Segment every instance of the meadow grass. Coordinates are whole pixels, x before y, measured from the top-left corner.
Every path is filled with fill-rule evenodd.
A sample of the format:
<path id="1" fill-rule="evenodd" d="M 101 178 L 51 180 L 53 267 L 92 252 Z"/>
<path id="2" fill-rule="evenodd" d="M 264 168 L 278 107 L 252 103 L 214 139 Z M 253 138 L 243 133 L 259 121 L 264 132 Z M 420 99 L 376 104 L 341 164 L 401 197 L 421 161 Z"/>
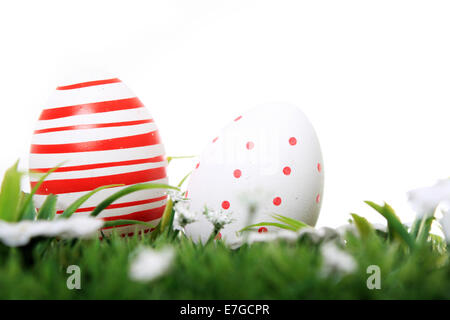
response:
<path id="1" fill-rule="evenodd" d="M 290 241 L 280 238 L 265 242 L 246 243 L 237 249 L 232 249 L 220 240 L 198 245 L 172 228 L 174 213 L 172 201 L 170 197 L 160 223 L 152 233 L 123 238 L 116 234 L 101 240 L 97 236 L 90 240 L 35 237 L 25 246 L 9 247 L 0 242 L 0 299 L 450 299 L 450 263 L 445 241 L 441 238 L 430 233 L 433 216 L 426 216 L 416 220 L 411 228 L 405 227 L 390 206 L 366 202 L 387 220 L 387 231 L 377 230 L 365 219 L 355 214 L 351 215 L 351 222 L 354 232 L 347 232 L 336 240 L 340 248 L 356 262 L 356 268 L 351 272 L 343 273 L 338 271 L 325 274 L 323 248 L 325 239 L 317 241 L 306 236 Z M 28 195 L 20 191 L 20 174 L 15 163 L 5 174 L 0 195 L 0 221 L 4 225 L 15 225 L 23 221 L 52 220 L 55 216 L 55 196 L 50 195 L 39 213 L 34 210 L 32 198 L 36 188 Z M 175 250 L 175 259 L 170 269 L 165 275 L 148 282 L 136 282 L 130 279 L 129 273 L 131 258 L 137 248 L 146 247 L 160 249 L 169 246 Z M 141 184 L 124 189 L 106 199 L 92 212 L 93 217 L 119 197 L 136 190 L 152 188 L 175 188 L 163 185 Z M 275 214 L 281 230 L 293 233 L 308 227 L 301 222 Z M 67 268 L 72 265 L 80 266 L 81 273 L 81 288 L 70 290 L 67 285 Z M 367 270 L 370 265 L 379 266 L 381 273 L 380 289 L 368 289 L 367 282 L 369 275 Z M 74 202 L 59 219 L 68 219 L 94 191 Z M 245 232 L 251 232 L 252 226 L 248 226 Z"/>
<path id="2" fill-rule="evenodd" d="M 304 240 L 296 243 L 274 242 L 246 245 L 236 250 L 231 250 L 219 241 L 205 246 L 196 244 L 185 238 L 173 240 L 164 235 L 153 241 L 146 237 L 136 237 L 125 239 L 115 236 L 109 240 L 66 240 L 54 241 L 42 252 L 37 245 L 31 244 L 24 248 L 3 249 L 0 256 L 0 299 L 7 299 L 450 299 L 450 271 L 448 253 L 433 250 L 430 243 L 417 248 L 412 252 L 397 243 L 370 239 L 362 240 L 358 237 L 348 233 L 346 237 L 346 251 L 352 254 L 358 263 L 358 269 L 352 274 L 324 276 L 321 271 L 321 256 L 317 245 Z M 136 247 L 143 245 L 160 248 L 169 244 L 176 249 L 175 263 L 167 274 L 149 283 L 132 282 L 128 276 L 130 254 Z M 66 285 L 68 276 L 66 272 L 68 265 L 78 265 L 81 269 L 81 290 L 69 290 Z M 381 268 L 381 290 L 368 290 L 366 283 L 368 277 L 367 266 L 376 264 Z"/>

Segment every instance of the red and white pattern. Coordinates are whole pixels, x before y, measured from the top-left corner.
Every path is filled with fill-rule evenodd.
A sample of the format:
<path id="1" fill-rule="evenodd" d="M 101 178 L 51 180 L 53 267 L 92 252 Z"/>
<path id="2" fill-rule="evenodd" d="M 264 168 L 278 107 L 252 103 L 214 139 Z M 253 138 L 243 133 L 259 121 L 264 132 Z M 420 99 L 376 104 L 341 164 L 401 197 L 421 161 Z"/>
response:
<path id="1" fill-rule="evenodd" d="M 314 129 L 304 114 L 297 107 L 283 104 L 261 106 L 237 117 L 214 138 L 205 149 L 190 179 L 187 194 L 191 201 L 191 210 L 202 211 L 205 205 L 212 209 L 220 209 L 231 214 L 234 221 L 221 230 L 221 236 L 224 241 L 231 242 L 238 240 L 237 232 L 251 223 L 271 221 L 276 222 L 270 215 L 275 213 L 297 219 L 314 226 L 318 217 L 322 200 L 324 179 L 321 149 Z M 213 226 L 202 216 L 199 221 L 186 227 L 186 233 L 195 240 L 207 241 Z M 249 206 L 257 203 L 258 210 L 250 223 L 248 215 Z M 270 232 L 273 227 L 260 227 L 257 232 Z"/>
<path id="2" fill-rule="evenodd" d="M 89 199 L 74 214 L 89 214 L 99 203 L 110 195 L 131 185 L 148 182 L 161 183 L 168 183 L 166 171 L 167 163 L 163 146 L 153 119 L 141 101 L 117 78 L 107 78 L 68 84 L 57 87 L 41 114 L 34 133 L 30 153 L 30 170 L 43 173 L 63 162 L 62 166 L 47 178 L 36 193 L 35 200 L 36 207 L 40 208 L 48 194 L 58 194 L 57 213 L 61 213 L 76 199 L 97 187 L 113 184 L 123 184 L 124 186 L 102 190 Z M 99 217 L 107 221 L 123 219 L 144 221 L 156 225 L 163 214 L 166 202 L 165 191 L 160 189 L 139 191 L 120 198 L 100 213 Z M 123 236 L 150 232 L 147 227 L 139 225 L 126 225 L 114 228 Z M 31 175 L 31 187 L 34 187 L 40 177 Z M 104 228 L 103 233 L 108 234 L 112 228 Z"/>

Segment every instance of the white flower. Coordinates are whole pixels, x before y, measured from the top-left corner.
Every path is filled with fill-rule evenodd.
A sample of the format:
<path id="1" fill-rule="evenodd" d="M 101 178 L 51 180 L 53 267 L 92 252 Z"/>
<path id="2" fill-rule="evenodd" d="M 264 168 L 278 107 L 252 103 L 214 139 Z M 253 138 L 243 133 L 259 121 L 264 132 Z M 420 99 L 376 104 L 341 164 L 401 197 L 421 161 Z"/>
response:
<path id="1" fill-rule="evenodd" d="M 137 281 L 143 281 L 141 282 L 149 281 L 161 276 L 167 272 L 172 264 L 175 256 L 174 248 L 168 247 L 161 250 L 157 251 L 153 249 L 140 247 L 142 248 L 137 250 L 136 254 L 132 260 L 129 271 L 129 275 L 132 280 Z"/>
<path id="2" fill-rule="evenodd" d="M 287 230 L 281 230 L 279 231 L 258 233 L 260 232 L 249 232 L 247 237 L 240 237 L 235 241 L 229 244 L 230 249 L 236 249 L 240 247 L 244 244 L 248 244 L 250 245 L 254 243 L 269 242 L 281 240 L 288 242 L 295 242 L 299 236 L 298 232 Z"/>
<path id="3" fill-rule="evenodd" d="M 299 237 L 299 233 L 294 231 L 284 229 L 276 232 L 270 232 L 258 233 L 252 232 L 247 239 L 247 243 L 250 244 L 257 242 L 268 242 L 272 241 L 281 240 L 288 242 L 296 242 Z"/>
<path id="4" fill-rule="evenodd" d="M 216 230 L 220 230 L 226 225 L 232 222 L 233 220 L 231 217 L 231 213 L 229 212 L 225 212 L 225 211 L 221 209 L 217 210 L 206 208 L 204 212 L 205 215 L 208 221 L 213 225 Z"/>
<path id="5" fill-rule="evenodd" d="M 185 201 L 186 199 L 185 197 L 184 199 L 183 193 L 177 190 L 170 189 L 166 191 L 172 201 L 175 203 L 179 201 Z"/>
<path id="6" fill-rule="evenodd" d="M 373 223 L 372 226 L 374 229 L 375 230 L 380 231 L 386 233 L 388 232 L 388 226 L 385 224 L 377 223 Z M 404 226 L 406 226 L 408 229 L 411 225 L 411 223 L 405 223 Z"/>
<path id="7" fill-rule="evenodd" d="M 357 267 L 357 263 L 353 257 L 348 253 L 337 247 L 335 243 L 331 242 L 327 242 L 321 246 L 321 253 L 323 258 L 322 271 L 323 275 L 327 276 L 335 273 L 346 274 L 351 273 L 355 271 Z"/>
<path id="8" fill-rule="evenodd" d="M 334 229 L 327 227 L 323 227 L 316 229 L 312 227 L 306 227 L 299 230 L 299 237 L 302 238 L 307 237 L 314 243 L 324 242 L 339 237 L 339 233 Z"/>
<path id="9" fill-rule="evenodd" d="M 299 232 L 288 230 L 283 229 L 276 233 L 276 239 L 281 240 L 288 242 L 295 242 L 298 240 L 299 236 Z"/>
<path id="10" fill-rule="evenodd" d="M 66 219 L 59 218 L 54 220 L 40 220 L 34 221 L 26 220 L 15 223 L 0 221 L 0 239 L 5 245 L 13 247 L 26 245 L 33 237 L 55 237 L 57 236 L 63 238 L 87 238 L 97 234 L 98 229 L 102 227 L 104 222 L 102 220 L 87 216 L 73 216 L 72 218 Z"/>
<path id="11" fill-rule="evenodd" d="M 173 226 L 174 230 L 177 230 L 184 231 L 185 226 L 198 220 L 198 214 L 190 210 L 190 202 L 185 200 L 177 202 L 174 206 L 174 212 L 175 210 L 174 217 Z"/>
<path id="12" fill-rule="evenodd" d="M 433 214 L 437 206 L 442 202 L 450 199 L 450 179 L 438 181 L 434 186 L 421 188 L 413 190 L 408 193 L 408 199 L 411 205 L 416 212 L 418 218 L 422 218 Z"/>
<path id="13" fill-rule="evenodd" d="M 332 240 L 339 238 L 340 234 L 334 229 L 327 227 L 323 227 L 316 229 L 312 227 L 304 227 L 297 231 L 293 231 L 284 229 L 278 231 L 264 232 L 265 233 L 250 232 L 247 237 L 241 237 L 236 241 L 230 244 L 230 248 L 235 249 L 241 247 L 244 243 L 251 244 L 261 242 L 284 241 L 290 243 L 294 243 L 298 240 L 303 238 L 307 238 L 317 245 L 320 241 L 324 242 Z"/>
<path id="14" fill-rule="evenodd" d="M 347 233 L 352 233 L 350 234 L 357 235 L 358 233 L 358 231 L 355 225 L 353 224 L 347 223 L 349 224 L 342 225 L 338 227 L 335 229 L 338 234 L 340 237 L 344 237 Z"/>

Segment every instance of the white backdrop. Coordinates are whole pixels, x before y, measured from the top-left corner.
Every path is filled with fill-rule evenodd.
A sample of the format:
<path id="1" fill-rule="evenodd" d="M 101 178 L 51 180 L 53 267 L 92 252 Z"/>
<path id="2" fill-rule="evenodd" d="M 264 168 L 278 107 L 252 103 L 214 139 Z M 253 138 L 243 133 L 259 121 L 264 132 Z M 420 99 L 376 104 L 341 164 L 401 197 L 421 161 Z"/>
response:
<path id="1" fill-rule="evenodd" d="M 298 105 L 307 115 L 317 131 L 322 147 L 325 166 L 325 196 L 318 225 L 338 226 L 346 222 L 350 212 L 360 213 L 375 222 L 383 221 L 363 204 L 363 200 L 387 201 L 400 211 L 399 215 L 407 221 L 413 218 L 404 193 L 412 188 L 428 184 L 450 175 L 450 90 L 450 3 L 446 1 L 293 1 L 231 0 L 101 1 L 41 1 L 3 1 L 0 5 L 0 129 L 1 143 L 0 174 L 19 157 L 24 170 L 34 124 L 49 94 L 58 84 L 58 79 L 80 68 L 99 68 L 107 70 L 123 80 L 149 108 L 157 123 L 168 155 L 200 154 L 204 145 L 227 123 L 245 110 L 262 103 L 286 102 Z M 169 174 L 173 184 L 189 170 L 194 161 L 179 160 L 171 164 Z"/>

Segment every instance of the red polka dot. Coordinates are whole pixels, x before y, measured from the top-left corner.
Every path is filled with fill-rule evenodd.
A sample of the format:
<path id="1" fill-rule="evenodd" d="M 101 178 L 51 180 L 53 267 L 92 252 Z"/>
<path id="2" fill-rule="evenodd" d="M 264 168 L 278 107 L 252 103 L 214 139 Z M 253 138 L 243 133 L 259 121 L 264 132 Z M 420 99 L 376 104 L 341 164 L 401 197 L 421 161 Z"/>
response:
<path id="1" fill-rule="evenodd" d="M 320 195 L 319 193 L 316 197 L 316 203 L 319 203 L 320 201 Z"/>
<path id="2" fill-rule="evenodd" d="M 146 229 L 145 228 L 144 233 L 148 233 L 150 230 L 151 229 Z"/>
<path id="3" fill-rule="evenodd" d="M 237 121 L 241 119 L 242 117 L 243 116 L 239 116 L 233 121 Z"/>
<path id="4" fill-rule="evenodd" d="M 261 227 L 258 229 L 258 233 L 264 233 L 268 231 L 269 230 L 265 227 Z"/>
<path id="5" fill-rule="evenodd" d="M 318 162 L 317 167 L 318 172 L 322 172 L 321 171 L 322 167 L 321 169 L 321 164 L 319 163 Z"/>
<path id="6" fill-rule="evenodd" d="M 247 141 L 246 147 L 249 151 L 250 150 L 254 148 L 254 142 L 250 141 L 248 143 Z"/>
<path id="7" fill-rule="evenodd" d="M 295 137 L 291 137 L 289 140 L 289 144 L 292 145 L 296 145 L 297 143 L 297 139 Z"/>
<path id="8" fill-rule="evenodd" d="M 235 169 L 233 174 L 235 178 L 240 178 L 242 174 L 241 170 L 237 169 Z"/>
<path id="9" fill-rule="evenodd" d="M 215 143 L 218 139 L 218 137 L 217 137 L 213 139 L 212 142 Z"/>
<path id="10" fill-rule="evenodd" d="M 196 165 L 196 169 L 198 169 L 200 165 L 200 163 L 197 163 Z"/>
<path id="11" fill-rule="evenodd" d="M 223 201 L 222 204 L 222 208 L 226 210 L 230 208 L 230 203 L 227 201 Z"/>
<path id="12" fill-rule="evenodd" d="M 134 232 L 130 232 L 132 233 L 128 233 L 129 238 L 130 237 L 134 235 Z"/>
<path id="13" fill-rule="evenodd" d="M 126 236 L 126 234 L 121 234 L 121 236 L 122 238 Z"/>
<path id="14" fill-rule="evenodd" d="M 283 173 L 286 175 L 290 175 L 291 173 L 291 168 L 287 166 L 283 168 Z"/>
<path id="15" fill-rule="evenodd" d="M 216 235 L 215 240 L 221 240 L 222 238 L 222 236 L 220 232 Z"/>
<path id="16" fill-rule="evenodd" d="M 273 200 L 273 204 L 277 206 L 278 206 L 280 205 L 282 201 L 280 197 L 275 197 Z"/>

